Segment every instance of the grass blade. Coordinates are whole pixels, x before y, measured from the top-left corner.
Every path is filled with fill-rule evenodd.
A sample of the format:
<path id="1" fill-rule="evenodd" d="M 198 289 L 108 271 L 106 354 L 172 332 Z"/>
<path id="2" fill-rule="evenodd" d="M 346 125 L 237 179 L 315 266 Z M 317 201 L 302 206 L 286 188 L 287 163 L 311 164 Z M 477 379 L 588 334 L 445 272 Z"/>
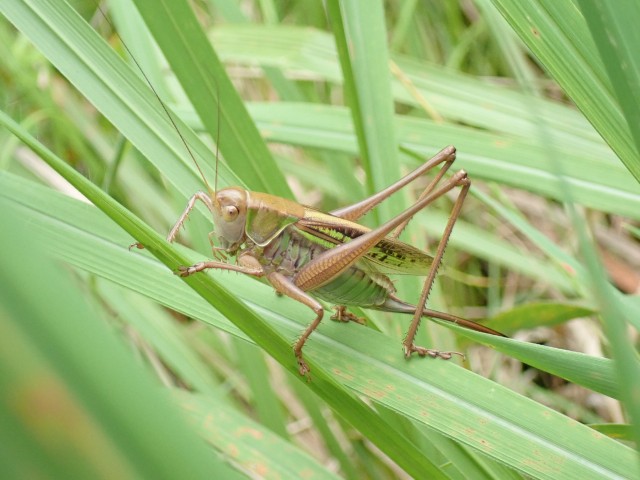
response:
<path id="1" fill-rule="evenodd" d="M 637 181 L 640 181 L 640 166 L 634 141 L 630 134 L 628 126 L 614 94 L 604 65 L 584 19 L 576 5 L 577 0 L 570 2 L 558 2 L 551 0 L 538 0 L 530 2 L 520 2 L 516 0 L 493 0 L 494 5 L 507 20 L 540 62 L 581 110 L 615 152 Z"/>

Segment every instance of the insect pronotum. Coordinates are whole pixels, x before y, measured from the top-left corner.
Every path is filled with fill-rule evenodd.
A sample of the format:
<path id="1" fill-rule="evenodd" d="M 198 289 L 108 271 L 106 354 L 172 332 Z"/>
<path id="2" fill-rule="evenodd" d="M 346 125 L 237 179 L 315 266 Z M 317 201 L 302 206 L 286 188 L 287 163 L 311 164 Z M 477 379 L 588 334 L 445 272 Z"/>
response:
<path id="1" fill-rule="evenodd" d="M 322 212 L 287 199 L 238 187 L 230 187 L 217 190 L 217 164 L 215 189 L 210 188 L 182 134 L 176 128 L 209 191 L 195 193 L 167 236 L 167 241 L 173 242 L 197 201 L 204 203 L 212 214 L 214 227 L 210 235 L 217 237 L 217 246 L 211 248 L 216 259 L 179 267 L 177 273 L 184 277 L 210 269 L 229 270 L 264 279 L 278 292 L 309 307 L 315 316 L 295 343 L 293 349 L 300 375 L 307 375 L 310 370 L 303 356 L 303 348 L 307 340 L 323 319 L 324 310 L 318 299 L 336 304 L 336 314 L 330 318 L 342 321 L 361 321 L 346 309 L 349 305 L 414 315 L 403 343 L 404 354 L 448 358 L 458 352 L 445 352 L 415 345 L 414 340 L 422 318 L 429 317 L 445 320 L 473 330 L 496 335 L 503 335 L 480 324 L 449 314 L 429 309 L 425 306 L 452 231 L 470 187 L 470 181 L 465 171 L 459 170 L 443 181 L 445 175 L 455 160 L 457 150 L 450 145 L 415 170 L 383 190 L 355 204 L 327 213 Z M 398 239 L 401 232 L 414 215 L 453 189 L 459 189 L 452 211 L 437 248 L 433 256 Z M 439 167 L 436 174 L 414 205 L 373 230 L 359 224 L 357 220 L 390 196 L 413 181 Z M 399 299 L 389 275 L 396 273 L 426 276 L 417 307 Z M 166 106 L 147 79 L 152 90 L 173 124 Z M 221 260 L 227 255 L 236 256 L 236 264 Z"/>

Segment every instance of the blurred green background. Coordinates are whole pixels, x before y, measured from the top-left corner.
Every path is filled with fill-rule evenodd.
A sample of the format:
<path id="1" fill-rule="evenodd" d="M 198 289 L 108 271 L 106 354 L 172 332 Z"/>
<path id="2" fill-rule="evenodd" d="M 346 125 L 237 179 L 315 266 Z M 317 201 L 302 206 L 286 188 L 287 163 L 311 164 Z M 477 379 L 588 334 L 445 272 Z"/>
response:
<path id="1" fill-rule="evenodd" d="M 314 1 L 2 0 L 0 27 L 0 204 L 3 256 L 0 272 L 0 468 L 3 478 L 234 478 L 637 478 L 640 401 L 637 331 L 640 326 L 640 132 L 639 6 L 632 2 L 534 0 L 412 1 Z M 410 318 L 363 310 L 368 327 L 325 321 L 304 348 L 313 372 L 310 383 L 299 377 L 290 347 L 312 316 L 308 308 L 274 294 L 270 287 L 237 274 L 218 271 L 181 280 L 171 270 L 210 256 L 211 221 L 203 207 L 194 213 L 174 246 L 162 240 L 194 192 L 205 188 L 194 158 L 211 186 L 215 181 L 215 151 L 219 150 L 218 186 L 237 185 L 290 198 L 324 211 L 353 203 L 386 186 L 450 143 L 459 149 L 455 167 L 468 171 L 473 187 L 453 234 L 429 306 L 486 323 L 517 340 L 493 338 L 423 321 L 420 344 L 466 352 L 466 361 L 404 360 L 400 343 Z M 448 196 L 414 218 L 402 239 L 433 252 L 454 199 Z M 427 180 L 399 193 L 362 221 L 371 227 L 413 203 Z M 401 299 L 417 300 L 421 278 L 396 280 Z M 147 249 L 127 249 L 139 240 Z"/>

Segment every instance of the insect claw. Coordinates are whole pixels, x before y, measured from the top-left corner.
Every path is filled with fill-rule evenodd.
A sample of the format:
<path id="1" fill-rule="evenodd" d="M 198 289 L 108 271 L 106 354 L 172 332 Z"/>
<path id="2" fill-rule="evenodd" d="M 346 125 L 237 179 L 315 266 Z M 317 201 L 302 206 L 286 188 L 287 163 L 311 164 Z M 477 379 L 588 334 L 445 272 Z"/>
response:
<path id="1" fill-rule="evenodd" d="M 305 362 L 301 356 L 297 357 L 298 369 L 300 375 L 306 377 L 308 383 L 311 379 L 310 374 L 310 369 L 306 362 Z"/>
<path id="2" fill-rule="evenodd" d="M 173 272 L 181 277 L 186 277 L 196 273 L 202 269 L 198 267 L 202 266 L 202 263 L 198 263 L 191 266 L 179 266 L 177 270 Z"/>
<path id="3" fill-rule="evenodd" d="M 143 249 L 145 248 L 143 244 L 138 242 L 136 242 L 129 245 L 128 250 L 131 251 L 134 247 L 138 249 Z"/>
<path id="4" fill-rule="evenodd" d="M 352 313 L 347 311 L 347 307 L 343 305 L 336 305 L 331 308 L 337 312 L 329 318 L 332 320 L 348 323 L 350 321 L 363 325 L 366 325 L 366 319 L 359 317 Z"/>
<path id="5" fill-rule="evenodd" d="M 459 355 L 463 360 L 467 358 L 463 353 L 459 352 L 451 351 L 441 351 L 433 349 L 430 349 L 418 346 L 412 344 L 412 345 L 404 347 L 404 353 L 406 358 L 410 358 L 410 357 L 414 352 L 423 357 L 428 356 L 432 358 L 441 358 L 445 360 L 451 359 L 455 355 Z"/>

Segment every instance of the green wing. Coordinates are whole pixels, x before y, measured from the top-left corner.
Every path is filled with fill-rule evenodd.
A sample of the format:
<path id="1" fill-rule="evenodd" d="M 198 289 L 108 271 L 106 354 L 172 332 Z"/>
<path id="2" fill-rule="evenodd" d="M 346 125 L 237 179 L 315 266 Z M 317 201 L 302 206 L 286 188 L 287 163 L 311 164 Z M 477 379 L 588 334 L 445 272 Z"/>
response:
<path id="1" fill-rule="evenodd" d="M 394 238 L 387 237 L 378 242 L 361 260 L 367 264 L 373 271 L 385 274 L 401 274 L 421 276 L 427 275 L 434 258 L 421 250 Z M 368 228 L 351 221 L 336 217 L 307 207 L 304 218 L 294 224 L 297 230 L 310 240 L 328 249 L 347 242 L 370 231 Z"/>
<path id="2" fill-rule="evenodd" d="M 421 276 L 427 275 L 432 264 L 433 258 L 429 255 L 421 250 L 403 242 L 393 238 L 385 238 L 376 244 L 364 257 L 368 262 L 374 265 L 377 271 L 387 274 L 404 274 Z"/>

